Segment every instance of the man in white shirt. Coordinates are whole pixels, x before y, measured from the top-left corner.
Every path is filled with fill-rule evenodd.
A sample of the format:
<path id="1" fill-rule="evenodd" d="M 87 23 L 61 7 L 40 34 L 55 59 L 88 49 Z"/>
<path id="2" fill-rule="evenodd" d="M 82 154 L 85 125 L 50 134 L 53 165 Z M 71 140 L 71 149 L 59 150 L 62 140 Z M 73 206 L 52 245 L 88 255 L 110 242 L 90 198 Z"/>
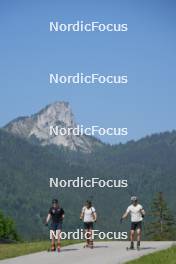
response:
<path id="1" fill-rule="evenodd" d="M 127 218 L 130 213 L 131 217 L 131 222 L 130 239 L 131 242 L 130 249 L 134 249 L 134 241 L 135 231 L 137 231 L 137 249 L 141 248 L 140 247 L 140 244 L 142 232 L 142 221 L 145 215 L 145 212 L 142 206 L 138 203 L 138 199 L 136 196 L 132 196 L 131 199 L 132 204 L 129 206 L 124 214 L 121 219 L 121 221 L 126 218 Z"/>
<path id="2" fill-rule="evenodd" d="M 87 237 L 86 242 L 86 246 L 84 247 L 89 247 L 93 248 L 93 241 L 92 237 L 93 223 L 96 222 L 97 218 L 96 210 L 95 209 L 92 205 L 91 201 L 86 201 L 86 203 L 84 207 L 82 209 L 81 213 L 80 218 L 84 223 L 84 225 L 85 233 Z"/>

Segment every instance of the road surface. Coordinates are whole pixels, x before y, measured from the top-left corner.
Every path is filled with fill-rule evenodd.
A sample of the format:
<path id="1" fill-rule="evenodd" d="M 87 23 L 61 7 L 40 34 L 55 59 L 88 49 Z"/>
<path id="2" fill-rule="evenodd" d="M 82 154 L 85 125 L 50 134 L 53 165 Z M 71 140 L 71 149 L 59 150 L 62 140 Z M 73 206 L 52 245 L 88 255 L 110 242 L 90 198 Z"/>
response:
<path id="1" fill-rule="evenodd" d="M 56 264 L 60 263 L 69 264 L 112 264 L 119 264 L 124 263 L 129 260 L 131 260 L 150 253 L 165 249 L 171 246 L 174 242 L 143 242 L 141 245 L 141 250 L 139 251 L 135 250 L 131 251 L 127 251 L 126 248 L 129 244 L 129 242 L 122 242 L 95 242 L 95 249 L 84 249 L 82 244 L 72 245 L 62 248 L 60 253 L 54 252 L 41 252 L 9 259 L 3 260 L 0 261 L 0 264 L 36 264 L 34 263 L 41 264 Z"/>

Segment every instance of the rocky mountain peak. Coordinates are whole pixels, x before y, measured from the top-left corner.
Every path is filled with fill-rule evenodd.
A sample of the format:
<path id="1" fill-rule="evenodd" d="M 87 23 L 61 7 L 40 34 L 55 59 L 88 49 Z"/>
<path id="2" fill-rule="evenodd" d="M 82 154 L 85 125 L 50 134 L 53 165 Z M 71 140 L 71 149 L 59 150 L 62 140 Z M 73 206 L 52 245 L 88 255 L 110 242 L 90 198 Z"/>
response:
<path id="1" fill-rule="evenodd" d="M 52 125 L 58 122 L 62 122 L 66 125 L 72 127 L 73 127 L 76 125 L 74 121 L 74 116 L 72 112 L 71 108 L 68 102 L 63 102 L 65 101 L 57 102 L 59 101 L 55 102 L 54 103 L 47 106 L 35 115 L 37 118 L 38 123 L 44 124 L 46 123 Z"/>
<path id="2" fill-rule="evenodd" d="M 81 150 L 85 152 L 91 152 L 95 144 L 100 144 L 100 142 L 91 137 L 87 137 L 86 135 L 60 135 L 50 134 L 50 127 L 66 128 L 74 128 L 77 126 L 75 121 L 74 116 L 69 103 L 61 101 L 62 102 L 55 102 L 45 107 L 34 115 L 23 117 L 18 117 L 17 119 L 13 120 L 3 128 L 8 132 L 33 142 L 37 142 L 37 144 L 46 145 L 52 145 L 50 144 L 58 145 L 62 145 L 71 149 L 72 150 Z"/>

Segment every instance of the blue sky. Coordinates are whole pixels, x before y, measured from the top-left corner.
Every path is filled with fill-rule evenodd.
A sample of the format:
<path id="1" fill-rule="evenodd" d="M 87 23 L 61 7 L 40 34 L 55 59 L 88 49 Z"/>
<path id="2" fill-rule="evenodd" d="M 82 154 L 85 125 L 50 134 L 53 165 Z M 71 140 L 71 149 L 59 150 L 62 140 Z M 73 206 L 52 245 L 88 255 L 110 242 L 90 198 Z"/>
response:
<path id="1" fill-rule="evenodd" d="M 151 0 L 147 1 L 135 0 L 91 0 L 87 1 L 49 0 L 42 1 L 26 0 L 0 0 L 0 50 L 1 54 L 0 59 L 0 126 L 19 116 L 29 115 L 36 112 L 46 105 L 55 101 L 66 101 L 70 102 L 77 122 L 85 126 L 98 125 L 105 127 L 128 127 L 129 137 L 103 137 L 102 140 L 112 143 L 124 142 L 131 139 L 138 139 L 152 133 L 176 129 L 175 119 L 176 77 L 176 57 L 175 53 L 176 45 L 176 2 L 171 0 Z M 68 74 L 72 74 L 77 72 L 110 74 L 127 73 L 129 81 L 128 85 L 119 87 L 108 85 L 78 85 L 59 86 L 49 85 L 48 76 L 49 72 L 60 72 Z M 86 22 L 97 21 L 104 23 L 128 23 L 128 33 L 98 33 L 53 33 L 49 32 L 49 21 L 57 21 L 65 23 L 73 23 L 80 19 Z"/>

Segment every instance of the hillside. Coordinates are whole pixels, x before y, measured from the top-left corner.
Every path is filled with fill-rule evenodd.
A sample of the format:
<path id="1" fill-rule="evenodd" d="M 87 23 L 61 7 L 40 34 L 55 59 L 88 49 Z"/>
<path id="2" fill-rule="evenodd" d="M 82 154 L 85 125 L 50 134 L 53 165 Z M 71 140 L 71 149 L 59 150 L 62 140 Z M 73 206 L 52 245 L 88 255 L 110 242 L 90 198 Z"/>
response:
<path id="1" fill-rule="evenodd" d="M 47 230 L 42 223 L 46 215 L 52 198 L 57 197 L 62 201 L 62 205 L 66 212 L 65 224 L 64 225 L 65 230 L 72 230 L 80 226 L 79 217 L 79 212 L 85 199 L 92 198 L 97 209 L 99 217 L 96 228 L 106 230 L 117 230 L 118 228 L 124 231 L 127 225 L 119 226 L 119 220 L 120 216 L 129 202 L 129 198 L 131 194 L 137 194 L 146 208 L 148 208 L 155 192 L 160 191 L 164 191 L 169 206 L 176 212 L 174 199 L 175 195 L 176 181 L 176 164 L 175 160 L 176 154 L 176 131 L 153 135 L 142 139 L 136 142 L 132 141 L 124 145 L 120 144 L 115 146 L 105 145 L 102 144 L 101 147 L 95 147 L 93 153 L 86 153 L 71 151 L 64 147 L 52 146 L 42 146 L 30 144 L 29 142 L 4 131 L 0 129 L 0 204 L 0 208 L 8 215 L 12 216 L 16 221 L 19 232 L 24 238 L 31 239 L 40 238 L 47 235 Z M 86 178 L 97 177 L 104 179 L 112 178 L 127 179 L 129 184 L 129 188 L 115 189 L 99 188 L 91 189 L 87 188 L 73 189 L 65 189 L 49 188 L 49 178 L 71 179 L 82 176 Z"/>

